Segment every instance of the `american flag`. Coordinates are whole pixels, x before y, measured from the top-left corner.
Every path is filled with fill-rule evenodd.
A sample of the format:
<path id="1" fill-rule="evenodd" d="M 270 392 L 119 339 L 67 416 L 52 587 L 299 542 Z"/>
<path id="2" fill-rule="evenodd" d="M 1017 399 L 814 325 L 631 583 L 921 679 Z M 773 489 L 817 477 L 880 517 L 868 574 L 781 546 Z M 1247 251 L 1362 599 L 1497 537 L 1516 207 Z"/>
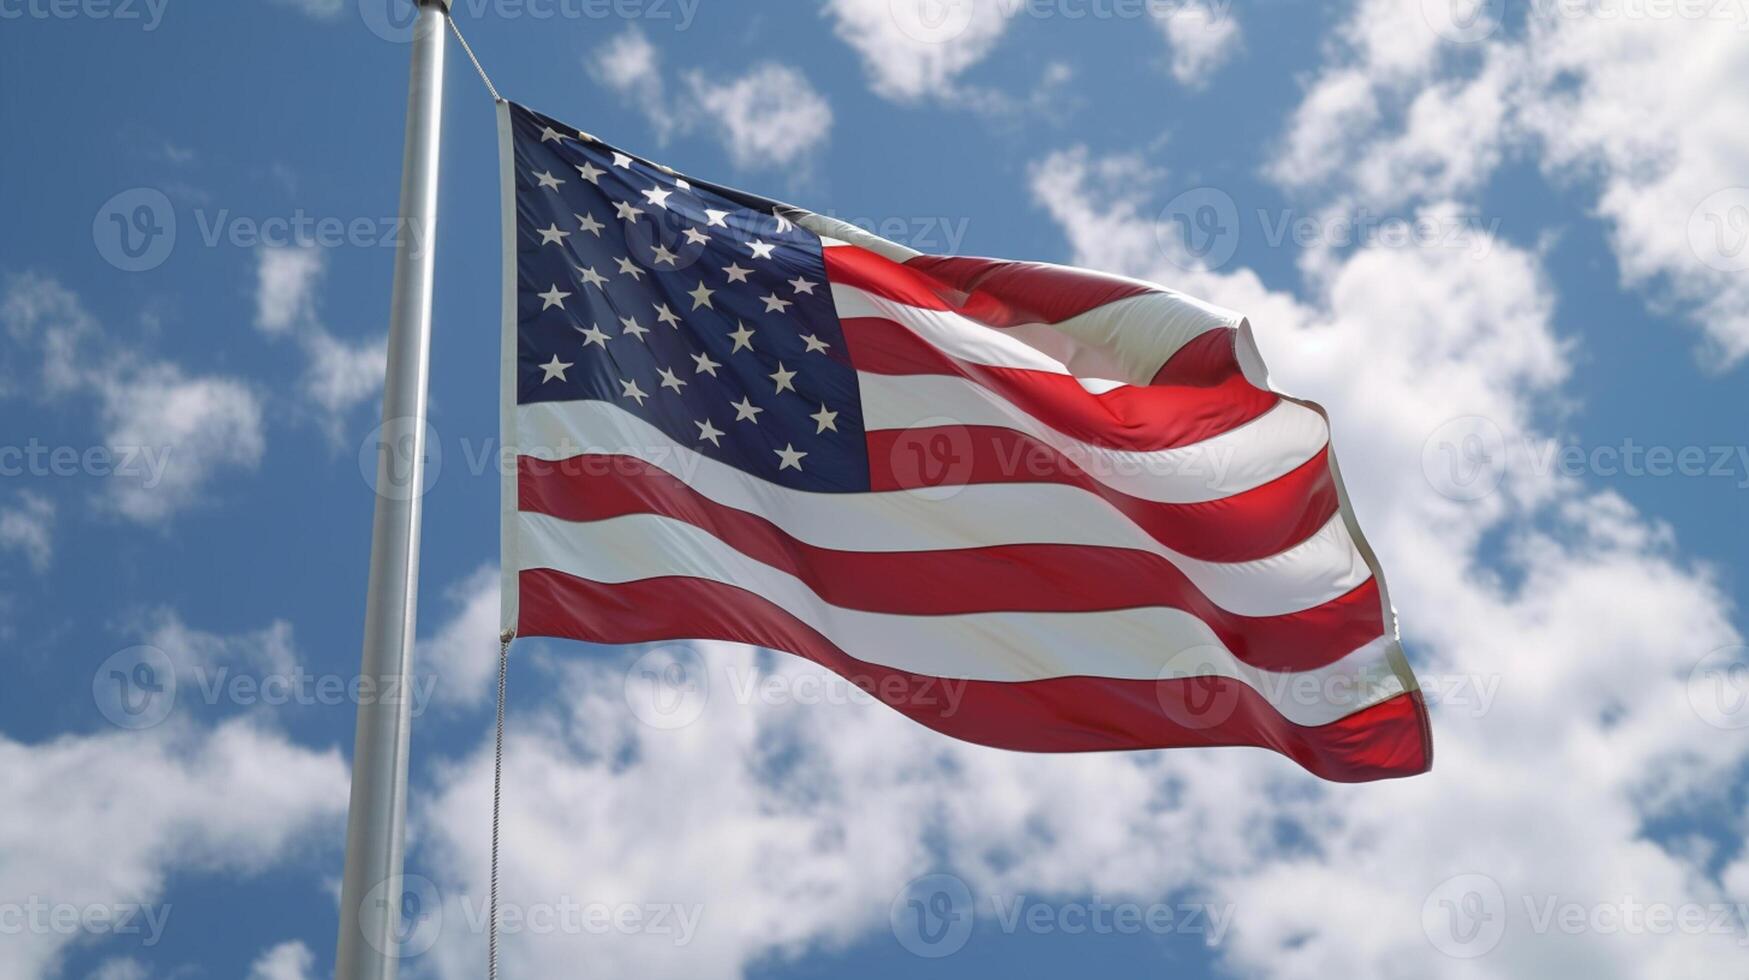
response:
<path id="1" fill-rule="evenodd" d="M 1048 264 L 925 255 L 820 215 L 678 174 L 512 103 L 500 108 L 505 224 L 504 432 L 518 463 L 507 476 L 504 523 L 505 626 L 519 634 L 622 644 L 674 639 L 721 639 L 793 653 L 827 666 L 927 727 L 973 742 L 1023 751 L 1072 751 L 1239 745 L 1269 747 L 1328 780 L 1359 781 L 1425 772 L 1432 756 L 1425 706 L 1403 654 L 1376 562 L 1360 535 L 1337 473 L 1322 409 L 1271 390 L 1242 317 L 1153 284 Z"/>

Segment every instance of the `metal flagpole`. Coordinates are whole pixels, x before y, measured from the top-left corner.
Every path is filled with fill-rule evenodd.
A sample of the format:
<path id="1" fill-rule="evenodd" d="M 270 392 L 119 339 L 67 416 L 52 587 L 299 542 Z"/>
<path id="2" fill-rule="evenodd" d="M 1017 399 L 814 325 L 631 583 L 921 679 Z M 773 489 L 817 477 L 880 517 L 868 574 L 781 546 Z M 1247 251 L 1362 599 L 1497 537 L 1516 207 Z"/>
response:
<path id="1" fill-rule="evenodd" d="M 444 31 L 451 0 L 416 0 L 400 206 L 406 232 L 397 243 L 376 481 L 376 493 L 350 802 L 335 970 L 336 980 L 395 980 L 402 939 L 400 916 L 406 888 L 402 877 L 411 705 L 407 692 L 414 643 L 426 431 L 427 393 L 445 45 Z"/>

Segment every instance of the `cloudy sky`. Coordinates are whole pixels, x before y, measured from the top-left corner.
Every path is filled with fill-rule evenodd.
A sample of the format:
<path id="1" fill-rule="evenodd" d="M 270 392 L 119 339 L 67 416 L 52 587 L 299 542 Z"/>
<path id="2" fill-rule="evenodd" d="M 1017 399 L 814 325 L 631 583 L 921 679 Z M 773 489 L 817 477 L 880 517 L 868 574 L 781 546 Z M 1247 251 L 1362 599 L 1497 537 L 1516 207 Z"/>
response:
<path id="1" fill-rule="evenodd" d="M 1069 262 L 1160 282 L 1248 314 L 1277 387 L 1327 405 L 1355 505 L 1389 575 L 1410 655 L 1434 706 L 1435 769 L 1410 781 L 1337 787 L 1260 750 L 1036 758 L 947 742 L 792 658 L 721 645 L 681 652 L 522 641 L 513 656 L 505 829 L 505 976 L 749 978 L 1127 975 L 1302 977 L 1742 976 L 1749 961 L 1749 651 L 1742 646 L 1749 551 L 1749 364 L 1749 7 L 1738 0 L 1362 0 L 1348 5 L 1276 0 L 823 0 L 456 0 L 456 16 L 507 96 L 679 169 L 828 213 L 927 251 Z M 408 48 L 391 9 L 353 0 L 0 0 L 0 211 L 0 633 L 11 682 L 0 687 L 0 974 L 12 977 L 304 979 L 331 970 L 371 506 L 377 405 L 397 202 Z M 447 103 L 432 385 L 434 452 L 426 510 L 403 976 L 444 980 L 482 975 L 496 642 L 498 178 L 492 103 L 455 47 Z M 677 655 L 707 665 L 705 684 L 667 685 Z"/>

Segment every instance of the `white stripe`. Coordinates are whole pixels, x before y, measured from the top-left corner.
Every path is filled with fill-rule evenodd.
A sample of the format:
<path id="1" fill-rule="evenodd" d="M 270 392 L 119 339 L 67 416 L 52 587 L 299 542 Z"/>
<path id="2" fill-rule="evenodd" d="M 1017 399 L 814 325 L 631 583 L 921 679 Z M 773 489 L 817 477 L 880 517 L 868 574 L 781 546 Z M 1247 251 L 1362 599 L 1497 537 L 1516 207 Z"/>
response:
<path id="1" fill-rule="evenodd" d="M 1299 611 L 1328 602 L 1365 582 L 1371 574 L 1338 515 L 1304 542 L 1278 554 L 1246 563 L 1207 562 L 1181 555 L 1162 545 L 1101 499 L 1082 490 L 1055 484 L 991 484 L 855 494 L 817 493 L 783 488 L 680 446 L 659 429 L 611 404 L 595 401 L 533 403 L 518 406 L 519 451 L 548 461 L 594 452 L 632 456 L 664 469 L 716 503 L 762 516 L 798 540 L 823 548 L 872 552 L 923 551 L 1033 543 L 1119 547 L 1156 553 L 1174 564 L 1217 606 L 1243 616 L 1269 616 Z"/>
<path id="2" fill-rule="evenodd" d="M 521 517 L 522 569 L 548 568 L 591 581 L 612 584 L 679 575 L 735 586 L 776 604 L 858 660 L 922 675 L 981 681 L 1022 682 L 1069 676 L 1089 676 L 1148 681 L 1212 675 L 1236 679 L 1254 688 L 1296 725 L 1324 725 L 1403 691 L 1384 658 L 1389 641 L 1383 636 L 1330 665 L 1312 671 L 1281 673 L 1261 670 L 1237 660 L 1202 621 L 1184 611 L 1158 607 L 1095 612 L 999 612 L 914 616 L 845 609 L 826 602 L 797 577 L 751 559 L 693 524 L 654 515 L 631 515 L 583 524 L 527 512 Z"/>
<path id="3" fill-rule="evenodd" d="M 995 426 L 1019 431 L 1055 449 L 1103 484 L 1141 499 L 1167 503 L 1193 503 L 1223 498 L 1265 484 L 1295 469 L 1316 455 L 1328 441 L 1326 422 L 1315 411 L 1286 400 L 1252 420 L 1213 437 L 1184 446 L 1152 451 L 1130 451 L 1092 445 L 1057 431 L 992 390 L 964 378 L 935 375 L 891 376 L 858 372 L 867 431 L 946 425 Z"/>
<path id="4" fill-rule="evenodd" d="M 1052 324 L 1031 323 L 995 328 L 956 314 L 895 304 L 907 310 L 956 318 L 979 331 L 1000 333 L 1036 351 L 1040 355 L 1079 377 L 1111 378 L 1134 384 L 1148 384 L 1170 357 L 1190 341 L 1211 330 L 1232 330 L 1244 320 L 1239 314 L 1152 283 L 1108 275 L 1113 281 L 1144 285 L 1150 292 L 1119 299 Z M 860 288 L 834 283 L 833 294 L 840 317 L 891 315 L 871 311 L 870 300 L 894 303 Z M 825 243 L 831 248 L 855 243 Z"/>

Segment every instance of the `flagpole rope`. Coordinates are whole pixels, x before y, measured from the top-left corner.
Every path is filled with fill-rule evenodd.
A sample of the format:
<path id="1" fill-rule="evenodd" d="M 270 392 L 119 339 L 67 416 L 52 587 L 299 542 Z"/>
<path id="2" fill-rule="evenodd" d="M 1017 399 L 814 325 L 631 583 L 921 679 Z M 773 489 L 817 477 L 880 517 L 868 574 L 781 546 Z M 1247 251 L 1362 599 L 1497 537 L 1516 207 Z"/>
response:
<path id="1" fill-rule="evenodd" d="M 500 838 L 504 740 L 508 655 L 514 632 L 506 629 L 500 636 L 501 649 L 498 678 L 491 841 L 490 854 L 490 904 L 488 928 L 488 980 L 496 980 L 498 957 Z"/>
<path id="2" fill-rule="evenodd" d="M 469 44 L 461 32 L 453 16 L 446 18 L 452 31 L 496 103 L 502 103 L 506 101 L 502 98 Z"/>

